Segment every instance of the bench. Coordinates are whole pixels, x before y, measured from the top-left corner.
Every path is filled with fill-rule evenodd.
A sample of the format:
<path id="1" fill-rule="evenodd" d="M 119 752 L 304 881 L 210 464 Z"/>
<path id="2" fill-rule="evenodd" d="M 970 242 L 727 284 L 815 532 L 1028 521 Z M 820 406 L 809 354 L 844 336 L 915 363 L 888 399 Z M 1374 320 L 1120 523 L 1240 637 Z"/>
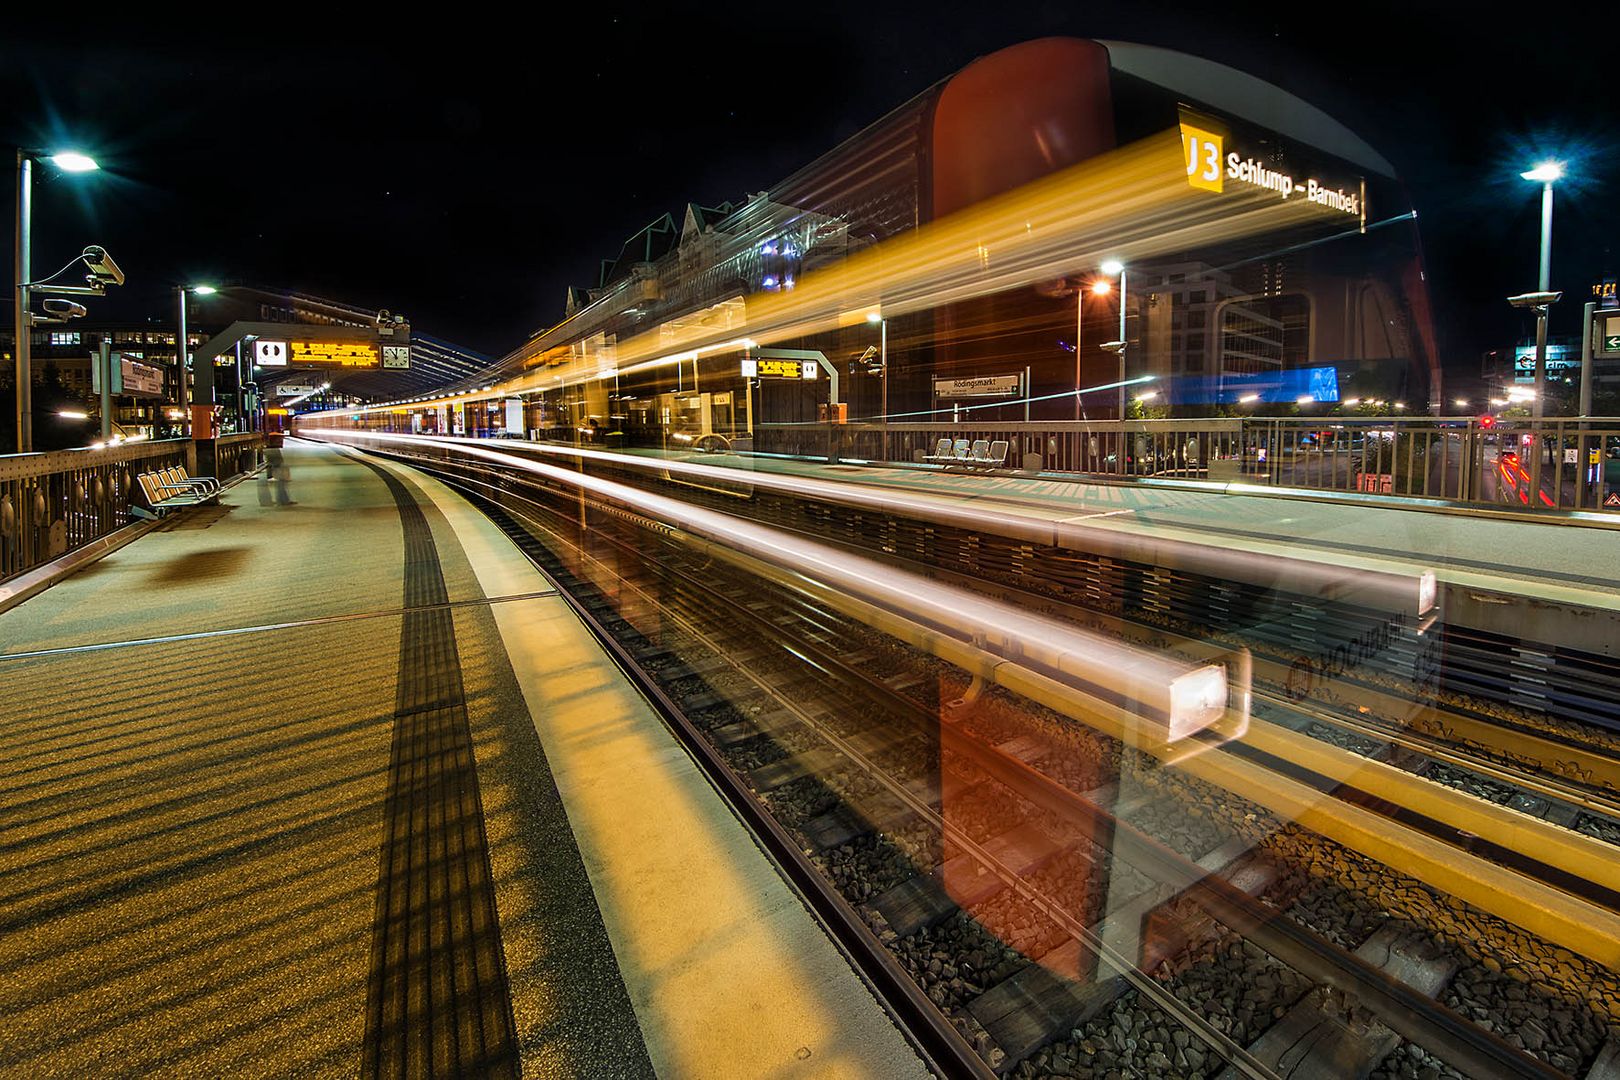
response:
<path id="1" fill-rule="evenodd" d="M 970 443 L 965 439 L 950 440 L 942 437 L 938 442 L 934 454 L 924 456 L 923 461 L 948 466 L 995 469 L 1004 467 L 1009 449 L 1009 442 L 1005 440 L 977 440 Z"/>
<path id="2" fill-rule="evenodd" d="M 130 509 L 133 516 L 149 519 L 158 519 L 175 510 L 217 501 L 219 487 L 216 479 L 189 477 L 181 466 L 137 474 L 137 482 L 148 505 L 144 507 L 132 501 Z"/>

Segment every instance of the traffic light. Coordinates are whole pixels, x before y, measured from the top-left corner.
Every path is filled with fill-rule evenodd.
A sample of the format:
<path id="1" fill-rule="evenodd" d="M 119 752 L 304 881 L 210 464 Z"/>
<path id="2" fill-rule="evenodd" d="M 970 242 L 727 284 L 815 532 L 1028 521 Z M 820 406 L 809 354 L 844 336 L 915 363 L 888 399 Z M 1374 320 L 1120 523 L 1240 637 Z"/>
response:
<path id="1" fill-rule="evenodd" d="M 1484 430 L 1490 430 L 1496 425 L 1497 418 L 1494 414 L 1484 414 L 1478 417 L 1479 426 Z"/>

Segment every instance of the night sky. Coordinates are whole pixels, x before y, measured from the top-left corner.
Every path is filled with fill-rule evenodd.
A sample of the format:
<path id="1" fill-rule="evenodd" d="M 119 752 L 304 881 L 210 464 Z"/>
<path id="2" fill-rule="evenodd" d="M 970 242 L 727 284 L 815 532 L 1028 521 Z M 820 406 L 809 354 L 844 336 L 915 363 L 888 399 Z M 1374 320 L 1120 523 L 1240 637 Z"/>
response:
<path id="1" fill-rule="evenodd" d="M 130 276 L 116 297 L 94 302 L 92 317 L 171 318 L 170 286 L 181 281 L 236 281 L 288 288 L 409 314 L 417 329 L 498 356 L 560 317 L 564 286 L 593 284 L 598 262 L 661 213 L 764 189 L 917 92 L 995 48 L 1050 34 L 1133 40 L 1201 54 L 1282 86 L 1349 124 L 1398 167 L 1415 201 L 1448 370 L 1475 377 L 1481 351 L 1510 344 L 1529 327 L 1501 298 L 1535 287 L 1539 190 L 1516 175 L 1546 153 L 1565 158 L 1574 177 L 1558 187 L 1552 284 L 1569 295 L 1554 314 L 1553 335 L 1573 334 L 1589 284 L 1620 267 L 1615 248 L 1616 97 L 1604 53 L 1592 44 L 1598 8 L 1549 4 L 1513 24 L 1474 4 L 985 4 L 786 4 L 646 10 L 603 4 L 528 7 L 524 25 L 475 7 L 436 6 L 433 20 L 335 21 L 325 13 L 266 6 L 235 14 L 203 8 L 179 23 L 152 13 L 104 15 L 95 7 L 24 26 L 0 46 L 0 93 L 8 142 L 50 148 L 72 142 L 100 159 L 104 174 L 35 181 L 35 276 L 54 270 L 89 242 L 105 244 Z M 10 250 L 12 186 L 6 183 L 5 243 Z"/>

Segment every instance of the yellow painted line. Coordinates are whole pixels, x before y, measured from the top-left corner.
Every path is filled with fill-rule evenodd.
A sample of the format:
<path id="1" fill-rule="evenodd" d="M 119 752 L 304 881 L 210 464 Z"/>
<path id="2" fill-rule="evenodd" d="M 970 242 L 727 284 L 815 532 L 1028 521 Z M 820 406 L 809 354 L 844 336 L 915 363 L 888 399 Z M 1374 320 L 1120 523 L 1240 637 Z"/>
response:
<path id="1" fill-rule="evenodd" d="M 1612 890 L 1620 891 L 1620 849 L 1599 839 L 1573 831 L 1358 754 L 1256 718 L 1241 741 L 1248 746 L 1334 780 L 1348 784 L 1414 812 L 1475 835 L 1508 850 L 1518 852 Z"/>

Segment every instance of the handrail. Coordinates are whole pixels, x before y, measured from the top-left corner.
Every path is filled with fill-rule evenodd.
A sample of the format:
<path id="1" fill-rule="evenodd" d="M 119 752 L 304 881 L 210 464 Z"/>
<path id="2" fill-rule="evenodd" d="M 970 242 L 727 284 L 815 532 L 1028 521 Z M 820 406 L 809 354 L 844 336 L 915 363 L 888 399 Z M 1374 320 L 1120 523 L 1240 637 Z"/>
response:
<path id="1" fill-rule="evenodd" d="M 139 498 L 137 478 L 143 472 L 179 466 L 198 476 L 195 443 L 186 437 L 169 439 L 128 441 L 99 448 L 78 448 L 39 453 L 0 455 L 0 581 L 5 581 L 130 525 L 130 505 Z M 259 433 L 246 433 L 229 441 L 215 457 L 221 479 L 256 467 Z"/>

